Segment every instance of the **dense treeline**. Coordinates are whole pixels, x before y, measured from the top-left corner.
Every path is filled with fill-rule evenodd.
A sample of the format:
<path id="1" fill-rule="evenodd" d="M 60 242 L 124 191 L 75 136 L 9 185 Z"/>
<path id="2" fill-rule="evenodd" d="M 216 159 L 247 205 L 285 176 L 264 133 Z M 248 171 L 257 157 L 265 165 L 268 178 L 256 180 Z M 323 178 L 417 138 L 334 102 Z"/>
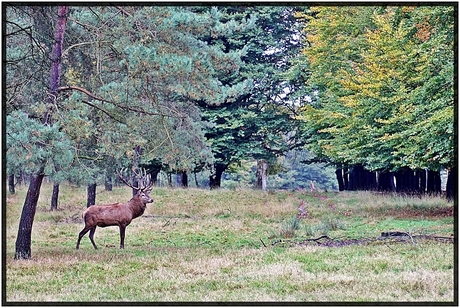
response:
<path id="1" fill-rule="evenodd" d="M 454 143 L 454 23 L 457 5 L 376 7 L 370 6 L 335 7 L 259 6 L 62 6 L 9 5 L 4 7 L 5 77 L 6 152 L 10 189 L 14 190 L 15 174 L 28 174 L 30 181 L 21 221 L 27 234 L 18 234 L 17 258 L 30 258 L 30 232 L 42 181 L 47 175 L 54 183 L 52 207 L 56 208 L 60 182 L 68 181 L 88 185 L 88 206 L 96 202 L 96 186 L 104 184 L 108 190 L 116 180 L 115 173 L 120 167 L 146 168 L 155 181 L 159 171 L 167 172 L 171 183 L 173 175 L 180 175 L 182 186 L 187 186 L 191 173 L 208 172 L 210 188 L 220 188 L 224 172 L 234 173 L 248 161 L 257 161 L 253 183 L 264 190 L 267 185 L 267 174 L 280 174 L 276 180 L 283 188 L 309 187 L 305 175 L 310 173 L 310 181 L 328 183 L 327 175 L 312 167 L 298 168 L 299 163 L 319 162 L 336 167 L 337 186 L 341 190 L 374 190 L 427 193 L 440 192 L 440 169 L 449 170 L 447 189 L 449 199 L 453 196 L 456 176 L 456 153 Z M 294 150 L 309 149 L 309 157 L 301 161 L 290 157 Z"/>
<path id="2" fill-rule="evenodd" d="M 307 13 L 299 16 L 306 22 L 304 30 L 308 44 L 304 51 L 305 59 L 303 64 L 308 66 L 312 76 L 308 80 L 312 102 L 303 107 L 307 147 L 319 158 L 338 165 L 337 176 L 340 189 L 372 189 L 436 193 L 441 191 L 439 172 L 441 168 L 449 169 L 448 198 L 453 196 L 453 178 L 456 174 L 456 159 L 454 131 L 454 23 L 456 11 L 454 6 L 445 6 L 329 7 L 314 7 Z M 344 179 L 342 169 L 346 169 L 348 179 Z"/>

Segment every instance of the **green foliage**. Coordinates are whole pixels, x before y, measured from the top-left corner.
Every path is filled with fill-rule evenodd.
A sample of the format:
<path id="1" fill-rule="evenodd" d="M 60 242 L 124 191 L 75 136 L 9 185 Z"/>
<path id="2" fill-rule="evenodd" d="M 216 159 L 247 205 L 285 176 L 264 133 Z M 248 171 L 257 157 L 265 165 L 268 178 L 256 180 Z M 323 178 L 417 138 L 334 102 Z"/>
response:
<path id="1" fill-rule="evenodd" d="M 313 158 L 313 155 L 306 150 L 291 150 L 284 156 L 279 158 L 278 161 L 279 165 L 282 166 L 282 170 L 275 175 L 269 177 L 269 186 L 282 189 L 310 189 L 310 184 L 312 181 L 316 188 L 322 190 L 337 190 L 337 185 L 335 177 L 334 168 L 323 163 L 308 163 L 308 160 Z"/>
<path id="2" fill-rule="evenodd" d="M 306 38 L 311 45 L 304 50 L 311 73 L 312 103 L 304 108 L 305 130 L 309 137 L 308 148 L 320 157 L 325 157 L 337 163 L 361 164 L 372 170 L 394 170 L 404 167 L 437 169 L 454 165 L 453 124 L 454 120 L 453 79 L 453 42 L 454 6 L 432 7 L 367 7 L 315 7 L 310 14 L 301 16 L 308 21 L 305 26 Z"/>
<path id="3" fill-rule="evenodd" d="M 202 100 L 217 103 L 225 98 L 229 90 L 218 82 L 216 74 L 227 73 L 231 74 L 239 69 L 239 50 L 225 52 L 217 46 L 209 46 L 202 38 L 211 35 L 220 35 L 233 32 L 241 27 L 241 23 L 224 24 L 219 22 L 216 11 L 196 13 L 185 7 L 133 7 L 113 8 L 98 7 L 89 9 L 83 8 L 74 12 L 76 19 L 80 21 L 72 25 L 72 31 L 83 34 L 89 44 L 81 48 L 76 44 L 68 51 L 76 59 L 88 58 L 86 66 L 70 63 L 74 69 L 67 77 L 70 81 L 74 75 L 87 75 L 86 80 L 80 80 L 95 93 L 109 101 L 95 103 L 99 110 L 97 115 L 103 122 L 97 144 L 101 144 L 100 154 L 118 158 L 123 155 L 132 160 L 134 146 L 142 146 L 141 164 L 156 159 L 174 170 L 192 170 L 204 162 L 209 162 L 211 157 L 203 136 L 199 112 L 193 102 L 197 100 Z M 90 29 L 82 32 L 81 23 L 93 25 Z"/>
<path id="4" fill-rule="evenodd" d="M 31 117 L 40 119 L 50 107 L 51 119 L 71 142 L 71 147 L 75 156 L 72 172 L 66 175 L 79 183 L 81 177 L 86 176 L 88 182 L 96 181 L 102 170 L 133 162 L 135 155 L 133 148 L 140 146 L 142 150 L 141 163 L 146 163 L 156 158 L 173 170 L 192 170 L 204 164 L 211 164 L 213 158 L 204 137 L 200 112 L 194 102 L 198 100 L 217 104 L 233 96 L 249 83 L 245 81 L 232 85 L 222 85 L 217 76 L 237 74 L 245 48 L 225 50 L 219 45 L 211 45 L 204 39 L 229 35 L 236 31 L 241 31 L 255 20 L 221 21 L 220 14 L 216 8 L 195 13 L 192 7 L 160 6 L 134 7 L 71 7 L 66 31 L 62 65 L 63 73 L 61 84 L 73 88 L 59 93 L 52 106 L 48 105 L 47 93 L 49 69 L 48 56 L 53 40 L 53 25 L 47 25 L 55 19 L 52 8 L 44 7 L 40 9 L 24 6 L 8 6 L 7 37 L 7 112 L 22 110 Z"/>
<path id="5" fill-rule="evenodd" d="M 45 165 L 44 173 L 57 178 L 62 178 L 62 173 L 69 168 L 74 158 L 74 154 L 72 151 L 71 142 L 64 133 L 60 131 L 60 125 L 58 122 L 50 126 L 44 125 L 36 120 L 29 118 L 26 113 L 19 111 L 12 111 L 6 118 L 6 124 L 8 128 L 6 135 L 6 153 L 9 158 L 7 161 L 7 173 L 13 173 L 22 170 L 30 174 L 38 171 L 41 166 Z"/>
<path id="6" fill-rule="evenodd" d="M 4 73 L 6 87 L 4 92 L 5 102 L 5 111 L 7 115 L 14 110 L 23 110 L 34 117 L 43 113 L 43 104 L 46 98 L 46 91 L 49 86 L 49 74 L 50 68 L 49 57 L 53 40 L 53 28 L 52 24 L 55 7 L 42 7 L 34 6 L 30 7 L 5 5 L 5 75 Z"/>
<path id="7" fill-rule="evenodd" d="M 313 156 L 305 150 L 291 150 L 281 157 L 274 163 L 269 164 L 267 172 L 268 178 L 267 183 L 268 189 L 287 189 L 291 190 L 300 189 L 306 189 L 310 190 L 310 182 L 313 182 L 316 188 L 322 190 L 336 190 L 337 186 L 335 178 L 334 168 L 327 166 L 323 163 L 314 163 L 308 164 L 304 162 Z M 223 188 L 253 187 L 256 180 L 256 176 L 257 162 L 250 160 L 244 160 L 237 163 L 231 164 L 223 176 L 224 181 L 222 184 Z"/>
<path id="8" fill-rule="evenodd" d="M 246 7 L 242 6 L 196 7 L 164 6 L 111 6 L 71 7 L 67 23 L 62 61 L 62 86 L 69 86 L 61 91 L 51 107 L 47 96 L 49 65 L 47 58 L 53 43 L 53 8 L 47 7 L 7 6 L 7 112 L 22 110 L 31 117 L 40 119 L 49 108 L 52 123 L 59 123 L 61 132 L 65 133 L 75 156 L 72 167 L 66 176 L 79 183 L 86 176 L 89 182 L 102 180 L 101 173 L 118 165 L 132 164 L 137 157 L 134 148 L 138 146 L 142 149 L 139 163 L 146 164 L 157 160 L 170 172 L 199 170 L 217 163 L 225 167 L 245 159 L 267 159 L 274 165 L 277 157 L 300 144 L 296 111 L 301 102 L 302 83 L 288 83 L 284 75 L 301 49 L 301 25 L 294 17 L 294 13 L 305 8 L 268 6 Z"/>
<path id="9" fill-rule="evenodd" d="M 293 14 L 303 8 L 272 6 L 268 7 L 258 6 L 253 7 L 238 6 L 220 7 L 222 19 L 238 21 L 248 19 L 252 21 L 243 31 L 236 31 L 231 35 L 214 38 L 209 38 L 209 44 L 223 46 L 226 50 L 245 49 L 241 56 L 242 63 L 239 73 L 234 75 L 220 74 L 219 79 L 223 84 L 232 88 L 246 80 L 245 87 L 239 87 L 240 91 L 233 91 L 227 100 L 219 104 L 211 106 L 202 103 L 203 119 L 210 123 L 206 128 L 206 135 L 213 153 L 216 163 L 225 168 L 242 160 L 255 159 L 264 159 L 272 163 L 276 162 L 276 157 L 283 154 L 293 147 L 297 146 L 298 138 L 296 134 L 298 122 L 295 118 L 295 103 L 294 95 L 298 89 L 286 82 L 283 78 L 283 74 L 288 68 L 291 60 L 300 50 L 301 45 L 299 41 L 300 27 Z"/>

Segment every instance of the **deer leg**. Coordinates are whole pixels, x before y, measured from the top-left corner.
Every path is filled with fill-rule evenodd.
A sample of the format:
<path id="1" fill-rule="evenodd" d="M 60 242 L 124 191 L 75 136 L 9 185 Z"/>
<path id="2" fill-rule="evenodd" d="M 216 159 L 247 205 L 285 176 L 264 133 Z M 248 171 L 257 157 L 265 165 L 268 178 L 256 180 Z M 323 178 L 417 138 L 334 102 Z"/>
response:
<path id="1" fill-rule="evenodd" d="M 96 250 L 98 249 L 95 243 L 93 238 L 96 230 L 96 226 L 94 226 L 94 227 L 90 229 L 89 237 L 93 246 Z"/>
<path id="2" fill-rule="evenodd" d="M 76 249 L 79 249 L 80 242 L 82 238 L 90 229 L 91 228 L 87 228 L 85 225 L 85 227 L 79 234 L 78 240 L 77 242 Z"/>
<path id="3" fill-rule="evenodd" d="M 124 249 L 124 244 L 125 232 L 126 226 L 121 225 L 119 226 L 120 230 L 120 249 Z"/>

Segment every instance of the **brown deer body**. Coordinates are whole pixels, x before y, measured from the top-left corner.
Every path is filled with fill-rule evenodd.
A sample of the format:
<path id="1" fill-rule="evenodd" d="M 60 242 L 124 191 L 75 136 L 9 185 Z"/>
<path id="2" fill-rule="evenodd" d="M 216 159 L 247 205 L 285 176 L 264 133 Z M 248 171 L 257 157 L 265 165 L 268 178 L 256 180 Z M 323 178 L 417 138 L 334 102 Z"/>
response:
<path id="1" fill-rule="evenodd" d="M 94 234 L 96 230 L 96 227 L 119 226 L 120 232 L 120 249 L 124 249 L 125 230 L 132 220 L 142 215 L 146 208 L 146 203 L 152 203 L 153 199 L 149 195 L 151 188 L 151 186 L 140 188 L 136 188 L 129 184 L 122 178 L 123 181 L 129 186 L 138 190 L 137 194 L 132 199 L 126 203 L 118 203 L 98 205 L 93 205 L 87 208 L 83 213 L 83 219 L 85 223 L 85 226 L 79 234 L 76 249 L 79 249 L 80 242 L 83 236 L 89 231 L 89 237 L 94 248 L 98 249 L 94 241 Z M 145 183 L 144 179 L 142 182 Z"/>

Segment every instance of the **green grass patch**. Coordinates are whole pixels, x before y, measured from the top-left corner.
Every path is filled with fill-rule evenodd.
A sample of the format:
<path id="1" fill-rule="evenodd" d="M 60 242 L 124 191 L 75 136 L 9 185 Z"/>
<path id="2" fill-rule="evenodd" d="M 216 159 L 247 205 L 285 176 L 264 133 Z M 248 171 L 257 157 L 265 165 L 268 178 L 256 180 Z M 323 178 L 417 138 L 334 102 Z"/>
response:
<path id="1" fill-rule="evenodd" d="M 58 211 L 50 212 L 49 207 L 52 185 L 44 183 L 40 198 L 32 233 L 32 260 L 13 260 L 18 223 L 26 191 L 26 187 L 19 187 L 16 195 L 7 195 L 6 214 L 6 302 L 91 301 L 163 302 L 192 301 L 238 301 L 253 302 L 268 301 L 327 302 L 331 301 L 398 302 L 453 302 L 454 248 L 452 244 L 431 241 L 370 243 L 331 248 L 312 245 L 275 245 L 276 240 L 285 240 L 294 243 L 324 235 L 337 239 L 377 238 L 384 231 L 400 231 L 419 234 L 449 236 L 453 233 L 453 217 L 448 213 L 453 206 L 440 198 L 414 198 L 358 192 L 338 193 L 333 192 L 325 193 L 298 191 L 212 190 L 155 188 L 151 194 L 156 202 L 148 205 L 144 216 L 134 220 L 126 229 L 125 250 L 119 250 L 119 232 L 117 227 L 97 228 L 95 240 L 100 249 L 95 251 L 86 235 L 82 240 L 80 250 L 75 250 L 77 235 L 83 227 L 81 212 L 85 209 L 86 189 L 61 185 L 61 197 Z M 97 203 L 106 203 L 129 200 L 131 189 L 118 187 L 112 192 L 98 191 Z M 298 217 L 300 204 L 305 206 L 308 216 Z"/>

